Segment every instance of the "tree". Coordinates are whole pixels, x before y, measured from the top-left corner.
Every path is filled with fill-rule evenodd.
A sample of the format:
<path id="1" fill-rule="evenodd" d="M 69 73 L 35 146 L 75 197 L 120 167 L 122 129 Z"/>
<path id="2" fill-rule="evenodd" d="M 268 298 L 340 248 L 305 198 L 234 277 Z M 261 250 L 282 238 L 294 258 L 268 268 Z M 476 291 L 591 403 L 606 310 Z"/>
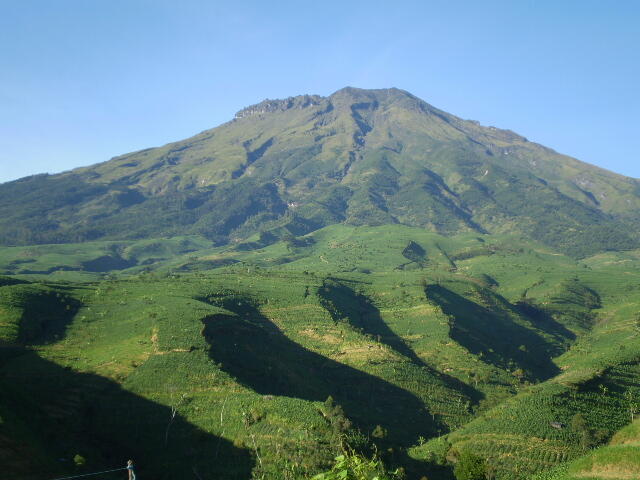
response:
<path id="1" fill-rule="evenodd" d="M 350 429 L 352 425 L 350 421 L 346 416 L 342 407 L 334 402 L 333 398 L 329 396 L 324 403 L 321 413 L 330 424 L 336 434 L 341 434 L 346 432 Z"/>
<path id="2" fill-rule="evenodd" d="M 584 450 L 586 450 L 594 445 L 594 439 L 592 430 L 589 427 L 584 416 L 579 413 L 572 417 L 570 426 L 572 431 L 578 436 L 581 448 Z"/>
<path id="3" fill-rule="evenodd" d="M 628 403 L 628 410 L 631 418 L 631 422 L 635 421 L 635 416 L 640 410 L 640 404 L 634 400 L 634 399 L 633 395 L 631 391 L 627 391 L 624 395 Z"/>
<path id="4" fill-rule="evenodd" d="M 582 432 L 588 428 L 588 426 L 585 418 L 583 414 L 578 413 L 573 416 L 571 420 L 570 427 L 574 432 L 578 433 Z"/>
<path id="5" fill-rule="evenodd" d="M 454 468 L 454 474 L 457 480 L 484 480 L 486 472 L 486 464 L 485 460 L 474 454 L 464 449 L 460 454 L 457 462 Z"/>

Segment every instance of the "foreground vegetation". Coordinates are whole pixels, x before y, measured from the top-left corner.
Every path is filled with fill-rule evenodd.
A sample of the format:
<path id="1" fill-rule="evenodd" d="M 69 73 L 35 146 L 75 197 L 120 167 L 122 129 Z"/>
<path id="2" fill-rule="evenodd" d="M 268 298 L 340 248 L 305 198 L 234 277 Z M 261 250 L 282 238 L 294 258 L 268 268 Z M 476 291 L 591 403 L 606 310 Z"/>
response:
<path id="1" fill-rule="evenodd" d="M 216 247 L 197 237 L 113 244 L 99 243 L 39 250 L 35 247 L 5 247 L 0 254 L 5 266 L 21 256 L 39 267 L 0 278 L 0 457 L 13 478 L 35 479 L 94 471 L 134 458 L 145 478 L 222 478 L 237 479 L 360 478 L 379 476 L 438 479 L 473 478 L 474 472 L 496 479 L 581 478 L 607 464 L 638 473 L 625 459 L 635 446 L 637 403 L 640 388 L 639 257 L 635 252 L 602 254 L 577 261 L 520 238 L 470 234 L 446 237 L 402 226 L 363 227 L 334 226 L 263 247 L 258 237 L 234 246 Z M 91 261 L 107 253 L 130 262 L 99 270 Z"/>

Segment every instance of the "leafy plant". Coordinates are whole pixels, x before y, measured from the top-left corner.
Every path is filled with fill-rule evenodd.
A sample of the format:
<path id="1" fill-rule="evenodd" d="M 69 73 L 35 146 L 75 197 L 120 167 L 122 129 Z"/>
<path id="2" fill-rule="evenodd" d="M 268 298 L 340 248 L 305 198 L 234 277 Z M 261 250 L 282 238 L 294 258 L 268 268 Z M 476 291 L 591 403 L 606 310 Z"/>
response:
<path id="1" fill-rule="evenodd" d="M 485 460 L 478 456 L 464 449 L 459 455 L 454 470 L 454 474 L 457 480 L 484 480 L 486 471 L 487 469 Z"/>
<path id="2" fill-rule="evenodd" d="M 375 457 L 368 459 L 352 452 L 345 452 L 335 458 L 335 464 L 329 471 L 314 476 L 312 480 L 399 480 L 403 478 L 402 472 L 399 469 L 392 472 L 388 472 L 379 458 Z"/>

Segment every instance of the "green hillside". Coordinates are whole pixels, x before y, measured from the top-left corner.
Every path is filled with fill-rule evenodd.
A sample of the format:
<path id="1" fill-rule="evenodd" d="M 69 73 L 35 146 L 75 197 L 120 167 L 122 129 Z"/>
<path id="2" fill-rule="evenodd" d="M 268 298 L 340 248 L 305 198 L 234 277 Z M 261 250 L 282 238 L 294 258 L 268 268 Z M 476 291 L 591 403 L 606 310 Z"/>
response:
<path id="1" fill-rule="evenodd" d="M 544 480 L 571 480 L 580 479 L 599 480 L 603 479 L 620 480 L 640 478 L 639 444 L 640 438 L 638 434 L 639 421 L 635 422 L 619 431 L 611 440 L 608 445 L 601 447 L 574 461 L 556 468 L 549 472 L 539 475 L 535 479 Z"/>
<path id="2" fill-rule="evenodd" d="M 638 275 L 623 269 L 617 270 L 609 266 L 600 270 L 584 268 L 562 282 L 544 286 L 549 279 L 544 278 L 534 283 L 536 298 L 527 302 L 526 311 L 536 305 L 541 311 L 535 318 L 542 322 L 555 321 L 578 336 L 566 353 L 552 358 L 557 370 L 552 378 L 534 385 L 525 386 L 514 396 L 479 416 L 461 429 L 414 449 L 411 455 L 421 459 L 454 459 L 459 452 L 468 450 L 485 458 L 495 471 L 496 478 L 513 478 L 515 473 L 524 478 L 582 454 L 587 450 L 607 440 L 631 419 L 630 411 L 640 393 L 640 365 L 638 361 L 639 342 L 637 322 L 638 300 Z"/>
<path id="3" fill-rule="evenodd" d="M 333 458 L 347 444 L 368 456 L 376 451 L 389 468 L 403 467 L 409 478 L 450 479 L 460 452 L 470 451 L 484 458 L 498 479 L 525 478 L 582 457 L 630 422 L 629 405 L 640 392 L 639 342 L 636 317 L 640 300 L 640 281 L 635 253 L 608 254 L 577 261 L 516 237 L 467 234 L 447 238 L 415 227 L 392 226 L 368 227 L 334 226 L 265 247 L 191 245 L 205 248 L 152 263 L 154 271 L 114 270 L 109 276 L 76 270 L 5 277 L 0 288 L 1 350 L 0 455 L 17 478 L 34 479 L 91 471 L 134 457 L 147 477 L 179 478 L 186 468 L 205 478 L 304 478 L 330 468 Z M 145 246 L 164 252 L 166 241 L 119 245 L 145 259 Z M 102 253 L 107 244 L 79 244 L 76 251 Z M 61 252 L 53 263 L 73 262 L 73 254 Z M 72 465 L 76 454 L 87 460 L 82 467 Z"/>

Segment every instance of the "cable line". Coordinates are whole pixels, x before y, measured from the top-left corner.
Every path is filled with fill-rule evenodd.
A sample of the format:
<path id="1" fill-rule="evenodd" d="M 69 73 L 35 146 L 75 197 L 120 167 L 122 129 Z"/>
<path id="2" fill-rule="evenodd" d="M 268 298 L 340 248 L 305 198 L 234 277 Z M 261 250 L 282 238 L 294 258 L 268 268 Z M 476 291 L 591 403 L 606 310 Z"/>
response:
<path id="1" fill-rule="evenodd" d="M 124 467 L 122 468 L 118 468 L 116 469 L 99 472 L 85 474 L 73 476 L 63 477 L 57 478 L 51 480 L 67 480 L 84 477 L 96 475 L 124 470 L 128 469 L 126 468 L 128 467 Z"/>

